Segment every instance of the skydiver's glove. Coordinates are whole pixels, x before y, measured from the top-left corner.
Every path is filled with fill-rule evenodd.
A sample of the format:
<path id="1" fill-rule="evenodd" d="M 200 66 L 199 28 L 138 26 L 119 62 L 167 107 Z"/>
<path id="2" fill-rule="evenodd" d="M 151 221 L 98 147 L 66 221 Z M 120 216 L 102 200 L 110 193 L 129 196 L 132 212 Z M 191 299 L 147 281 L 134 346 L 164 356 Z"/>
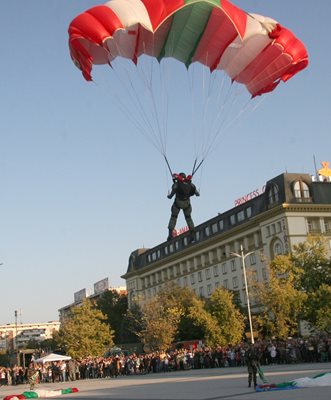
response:
<path id="1" fill-rule="evenodd" d="M 172 195 L 171 197 L 171 194 L 168 194 L 167 197 L 169 199 L 171 199 Z"/>
<path id="2" fill-rule="evenodd" d="M 197 189 L 195 194 L 198 198 L 200 195 L 200 194 L 198 190 Z"/>

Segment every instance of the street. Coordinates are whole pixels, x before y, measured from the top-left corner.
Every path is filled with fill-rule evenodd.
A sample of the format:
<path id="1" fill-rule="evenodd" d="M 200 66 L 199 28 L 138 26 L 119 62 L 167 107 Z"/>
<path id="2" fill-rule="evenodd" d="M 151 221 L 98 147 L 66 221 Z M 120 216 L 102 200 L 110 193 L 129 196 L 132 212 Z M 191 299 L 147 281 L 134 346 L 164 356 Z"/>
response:
<path id="1" fill-rule="evenodd" d="M 84 399 L 139 400 L 224 400 L 228 399 L 243 400 L 267 399 L 272 400 L 276 399 L 297 400 L 330 400 L 331 386 L 261 392 L 257 392 L 252 388 L 248 388 L 247 381 L 247 372 L 245 367 L 236 367 L 234 368 L 225 368 L 205 369 L 153 374 L 140 376 L 128 376 L 111 379 L 82 380 L 73 382 L 48 384 L 40 384 L 37 388 L 52 390 L 62 388 L 75 387 L 79 389 L 79 393 L 64 395 L 58 398 L 79 400 Z M 331 371 L 331 363 L 316 363 L 312 364 L 278 365 L 263 367 L 268 383 L 279 383 L 303 377 L 312 377 L 318 374 Z M 0 387 L 0 398 L 13 394 L 19 394 L 29 389 L 27 384 L 15 387 Z"/>

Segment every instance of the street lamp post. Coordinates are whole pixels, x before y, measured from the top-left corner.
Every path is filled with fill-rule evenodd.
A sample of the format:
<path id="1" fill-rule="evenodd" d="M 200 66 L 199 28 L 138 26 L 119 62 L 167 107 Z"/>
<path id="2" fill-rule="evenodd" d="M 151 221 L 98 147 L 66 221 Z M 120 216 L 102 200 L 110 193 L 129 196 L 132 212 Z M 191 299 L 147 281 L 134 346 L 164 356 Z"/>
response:
<path id="1" fill-rule="evenodd" d="M 18 367 L 20 363 L 19 362 L 19 352 L 18 347 L 17 334 L 18 330 L 17 329 L 17 325 L 18 311 L 16 310 L 14 311 L 15 319 L 15 343 L 16 359 L 16 360 Z"/>
<path id="2" fill-rule="evenodd" d="M 245 254 L 244 253 L 243 247 L 244 246 L 240 245 L 240 253 L 231 252 L 230 255 L 237 256 L 235 257 L 241 258 L 244 276 L 245 289 L 246 293 L 247 303 L 248 314 L 250 329 L 251 339 L 251 343 L 254 344 L 254 339 L 252 323 L 251 313 L 249 295 L 247 282 L 246 269 L 245 261 L 246 257 L 253 253 L 254 252 L 249 252 Z"/>

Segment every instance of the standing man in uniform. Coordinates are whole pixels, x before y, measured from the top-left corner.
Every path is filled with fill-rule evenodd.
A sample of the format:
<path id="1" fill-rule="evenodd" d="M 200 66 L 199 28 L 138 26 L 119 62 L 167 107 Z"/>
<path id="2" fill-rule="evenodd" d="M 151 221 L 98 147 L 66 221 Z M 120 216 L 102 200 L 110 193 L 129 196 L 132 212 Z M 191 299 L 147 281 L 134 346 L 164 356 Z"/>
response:
<path id="1" fill-rule="evenodd" d="M 246 364 L 248 369 L 248 387 L 250 387 L 253 379 L 254 389 L 257 385 L 257 376 L 258 370 L 260 366 L 260 357 L 261 355 L 256 345 L 252 344 L 251 343 L 245 353 Z"/>
<path id="2" fill-rule="evenodd" d="M 187 177 L 185 173 L 181 172 L 180 174 L 173 174 L 173 182 L 171 193 L 167 196 L 170 200 L 175 194 L 175 199 L 171 209 L 171 217 L 169 221 L 168 228 L 169 232 L 167 240 L 171 240 L 173 237 L 173 231 L 176 225 L 177 220 L 180 210 L 183 210 L 184 216 L 190 232 L 190 239 L 194 241 L 194 235 L 195 229 L 193 221 L 191 217 L 192 208 L 190 200 L 190 197 L 194 195 L 199 196 L 200 194 L 191 180 L 193 178 L 189 175 Z"/>

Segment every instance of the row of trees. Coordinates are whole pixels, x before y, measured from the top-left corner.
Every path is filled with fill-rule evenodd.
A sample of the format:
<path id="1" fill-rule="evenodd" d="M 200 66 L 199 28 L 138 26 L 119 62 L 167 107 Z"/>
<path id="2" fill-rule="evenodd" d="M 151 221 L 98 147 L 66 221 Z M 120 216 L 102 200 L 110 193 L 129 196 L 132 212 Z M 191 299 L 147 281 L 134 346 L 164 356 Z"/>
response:
<path id="1" fill-rule="evenodd" d="M 243 339 L 247 327 L 246 308 L 242 309 L 236 300 L 235 293 L 223 288 L 216 289 L 209 299 L 199 298 L 191 289 L 168 285 L 141 308 L 136 304 L 128 310 L 127 297 L 111 291 L 105 293 L 95 304 L 87 300 L 80 306 L 74 308 L 71 315 L 63 323 L 59 332 L 54 338 L 56 344 L 73 357 L 82 358 L 91 355 L 102 355 L 105 349 L 121 343 L 142 342 L 146 351 L 164 350 L 170 347 L 171 343 L 181 340 L 202 339 L 210 346 L 237 344 Z M 299 321 L 306 320 L 314 330 L 331 333 L 331 262 L 327 254 L 327 244 L 323 237 L 310 237 L 304 242 L 295 247 L 290 255 L 277 256 L 268 266 L 268 284 L 254 280 L 254 275 L 248 274 L 248 283 L 253 304 L 259 312 L 252 316 L 254 329 L 260 336 L 284 338 L 298 334 Z"/>

